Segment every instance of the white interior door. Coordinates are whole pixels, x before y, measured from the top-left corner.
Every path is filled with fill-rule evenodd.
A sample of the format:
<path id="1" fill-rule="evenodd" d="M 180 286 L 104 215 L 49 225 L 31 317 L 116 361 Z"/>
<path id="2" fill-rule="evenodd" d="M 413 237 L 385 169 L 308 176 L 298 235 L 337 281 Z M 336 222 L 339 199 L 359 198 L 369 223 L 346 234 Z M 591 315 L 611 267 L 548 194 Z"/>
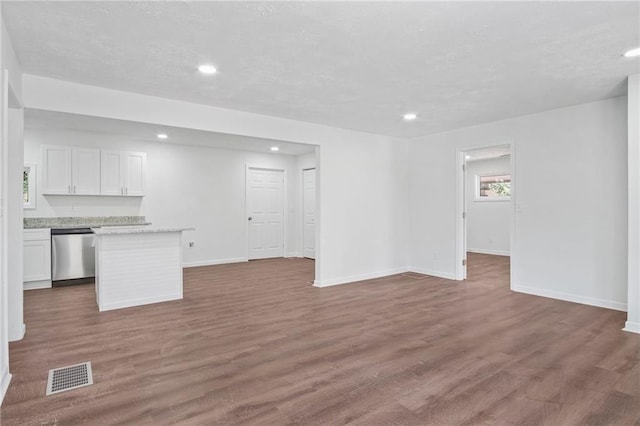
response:
<path id="1" fill-rule="evenodd" d="M 315 259 L 315 211 L 316 189 L 316 173 L 315 169 L 308 169 L 303 171 L 303 256 L 307 258 Z"/>
<path id="2" fill-rule="evenodd" d="M 463 259 L 462 271 L 463 275 L 463 279 L 466 280 L 467 278 L 467 232 L 468 232 L 467 228 L 468 220 L 467 216 L 468 204 L 467 206 L 468 195 L 467 191 L 473 191 L 475 188 L 469 188 L 467 184 L 467 169 L 466 152 L 463 156 L 462 190 L 463 198 L 462 204 L 463 208 L 462 216 L 463 224 L 463 237 L 462 241 Z"/>
<path id="3" fill-rule="evenodd" d="M 284 172 L 280 170 L 275 170 L 252 168 L 247 168 L 247 209 L 249 250 L 248 255 L 249 260 L 279 257 L 283 257 L 284 249 L 283 245 L 284 223 Z"/>

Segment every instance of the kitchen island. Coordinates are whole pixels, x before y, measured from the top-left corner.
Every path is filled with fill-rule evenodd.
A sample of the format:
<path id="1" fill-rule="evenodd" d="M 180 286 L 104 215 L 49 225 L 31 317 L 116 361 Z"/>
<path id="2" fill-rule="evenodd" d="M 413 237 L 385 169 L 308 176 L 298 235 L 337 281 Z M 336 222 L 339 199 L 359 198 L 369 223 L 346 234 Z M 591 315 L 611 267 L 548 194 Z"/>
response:
<path id="1" fill-rule="evenodd" d="M 122 226 L 118 227 L 104 227 L 92 229 L 95 235 L 95 284 L 97 303 L 100 311 L 104 311 L 179 299 L 183 298 L 182 249 L 182 231 L 195 229 L 183 227 Z"/>

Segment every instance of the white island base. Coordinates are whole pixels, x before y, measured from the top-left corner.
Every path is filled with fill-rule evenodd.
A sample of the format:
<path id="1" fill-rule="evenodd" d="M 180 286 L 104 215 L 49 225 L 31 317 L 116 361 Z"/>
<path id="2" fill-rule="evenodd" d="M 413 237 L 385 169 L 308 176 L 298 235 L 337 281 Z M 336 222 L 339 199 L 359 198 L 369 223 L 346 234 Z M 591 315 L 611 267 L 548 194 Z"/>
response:
<path id="1" fill-rule="evenodd" d="M 93 229 L 96 243 L 95 284 L 98 306 L 100 311 L 104 311 L 179 299 L 183 298 L 182 243 L 182 231 L 192 228 L 110 227 Z"/>

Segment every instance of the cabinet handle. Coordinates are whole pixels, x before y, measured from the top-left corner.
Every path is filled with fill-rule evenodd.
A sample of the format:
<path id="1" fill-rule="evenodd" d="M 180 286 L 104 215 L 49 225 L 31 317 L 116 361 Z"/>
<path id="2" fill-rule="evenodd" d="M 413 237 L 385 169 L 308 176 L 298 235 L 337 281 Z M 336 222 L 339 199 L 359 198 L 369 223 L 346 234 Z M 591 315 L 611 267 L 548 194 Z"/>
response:
<path id="1" fill-rule="evenodd" d="M 125 195 L 128 195 L 128 189 L 129 188 L 125 187 Z"/>
<path id="2" fill-rule="evenodd" d="M 68 194 L 72 194 L 71 187 L 71 185 L 68 185 Z"/>
<path id="3" fill-rule="evenodd" d="M 76 187 L 74 184 L 73 189 L 73 193 L 76 194 Z"/>

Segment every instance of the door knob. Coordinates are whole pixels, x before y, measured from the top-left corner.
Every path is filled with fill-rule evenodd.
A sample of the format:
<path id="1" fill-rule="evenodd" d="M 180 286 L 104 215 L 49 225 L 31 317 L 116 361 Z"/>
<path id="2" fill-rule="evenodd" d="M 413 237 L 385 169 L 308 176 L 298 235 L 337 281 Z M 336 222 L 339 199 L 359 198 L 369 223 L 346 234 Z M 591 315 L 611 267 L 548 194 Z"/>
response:
<path id="1" fill-rule="evenodd" d="M 252 219 L 251 215 L 250 217 L 249 215 L 248 220 L 251 221 Z"/>

